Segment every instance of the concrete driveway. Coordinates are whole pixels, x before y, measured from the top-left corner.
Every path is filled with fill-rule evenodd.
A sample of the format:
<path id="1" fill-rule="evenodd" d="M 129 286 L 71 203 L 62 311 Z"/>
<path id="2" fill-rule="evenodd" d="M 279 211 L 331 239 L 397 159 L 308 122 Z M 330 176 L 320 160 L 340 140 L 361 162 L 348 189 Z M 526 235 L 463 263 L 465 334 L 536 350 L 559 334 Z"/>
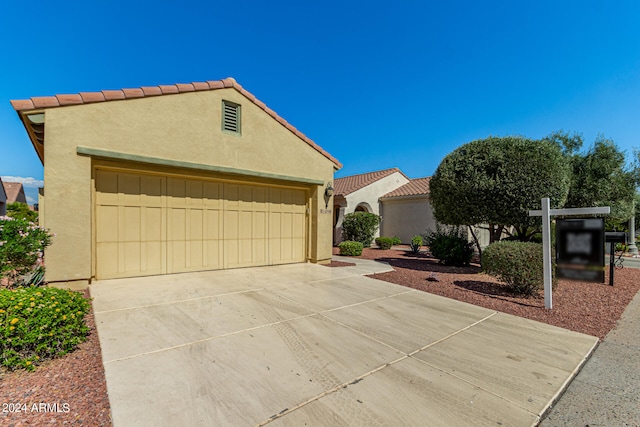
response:
<path id="1" fill-rule="evenodd" d="M 214 426 L 271 425 L 352 426 L 356 425 L 477 426 L 529 426 L 537 424 L 542 413 L 566 386 L 597 345 L 596 338 L 369 278 L 363 275 L 388 270 L 389 266 L 359 259 L 356 267 L 331 268 L 310 264 L 300 264 L 102 281 L 91 286 L 114 426 Z"/>

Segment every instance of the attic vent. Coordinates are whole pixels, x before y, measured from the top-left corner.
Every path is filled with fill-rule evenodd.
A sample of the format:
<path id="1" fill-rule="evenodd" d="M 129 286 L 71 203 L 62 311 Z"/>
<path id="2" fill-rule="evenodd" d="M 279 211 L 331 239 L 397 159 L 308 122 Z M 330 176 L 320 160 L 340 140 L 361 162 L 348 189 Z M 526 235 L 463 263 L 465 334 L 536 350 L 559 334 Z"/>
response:
<path id="1" fill-rule="evenodd" d="M 222 103 L 223 108 L 222 111 L 222 130 L 225 131 L 240 134 L 241 130 L 240 122 L 241 114 L 240 105 L 233 103 L 229 101 L 223 100 Z"/>

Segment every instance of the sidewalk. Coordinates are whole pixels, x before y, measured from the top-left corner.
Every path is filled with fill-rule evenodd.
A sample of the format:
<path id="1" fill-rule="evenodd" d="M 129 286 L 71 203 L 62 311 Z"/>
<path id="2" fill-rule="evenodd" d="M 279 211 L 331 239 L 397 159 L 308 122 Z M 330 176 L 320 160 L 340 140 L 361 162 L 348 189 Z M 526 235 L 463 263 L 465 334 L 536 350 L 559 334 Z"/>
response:
<path id="1" fill-rule="evenodd" d="M 628 306 L 615 328 L 608 334 L 556 404 L 540 424 L 543 427 L 588 426 L 640 426 L 640 294 L 639 292 Z"/>

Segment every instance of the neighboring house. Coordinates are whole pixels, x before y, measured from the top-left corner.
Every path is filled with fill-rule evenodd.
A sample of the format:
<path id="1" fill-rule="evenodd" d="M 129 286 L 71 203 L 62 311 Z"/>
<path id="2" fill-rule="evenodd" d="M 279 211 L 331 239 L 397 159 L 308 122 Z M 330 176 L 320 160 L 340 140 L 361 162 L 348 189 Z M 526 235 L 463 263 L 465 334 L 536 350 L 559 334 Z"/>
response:
<path id="1" fill-rule="evenodd" d="M 4 188 L 4 184 L 1 178 L 0 179 L 0 216 L 5 216 L 6 214 L 7 197 L 6 192 Z"/>
<path id="2" fill-rule="evenodd" d="M 381 215 L 380 227 L 375 236 L 399 237 L 403 243 L 408 244 L 414 236 L 426 234 L 430 230 L 435 232 L 437 223 L 433 214 L 429 196 L 429 187 L 430 177 L 409 179 L 397 168 L 383 170 L 335 179 L 335 187 L 334 206 L 335 210 L 334 227 L 334 245 L 342 241 L 342 223 L 346 214 L 361 210 Z M 486 247 L 489 243 L 489 232 L 481 226 L 472 227 L 481 247 Z M 467 227 L 461 227 L 462 232 L 470 241 L 474 241 L 472 236 Z"/>
<path id="3" fill-rule="evenodd" d="M 6 194 L 7 204 L 15 203 L 17 202 L 27 204 L 27 200 L 22 183 L 14 182 L 3 182 L 4 189 Z"/>
<path id="4" fill-rule="evenodd" d="M 436 230 L 436 221 L 433 214 L 429 198 L 429 185 L 430 177 L 411 180 L 404 185 L 380 197 L 382 222 L 381 223 L 381 235 L 392 237 L 397 236 L 405 243 L 409 243 L 414 236 L 424 234 L 429 230 Z"/>
<path id="5" fill-rule="evenodd" d="M 405 175 L 397 168 L 389 169 L 335 179 L 334 185 L 334 245 L 342 241 L 342 225 L 345 215 L 353 212 L 362 211 L 380 215 L 380 197 L 396 189 L 409 182 L 409 178 Z M 379 230 L 375 236 L 380 236 Z"/>
<path id="6" fill-rule="evenodd" d="M 76 281 L 81 286 L 92 280 L 240 267 L 305 262 L 327 263 L 332 257 L 332 214 L 324 205 L 330 203 L 327 188 L 342 164 L 278 115 L 231 78 L 224 80 L 31 98 L 12 102 L 44 166 L 44 190 L 40 194 L 40 223 L 58 235 L 46 252 L 47 280 L 51 282 Z"/>

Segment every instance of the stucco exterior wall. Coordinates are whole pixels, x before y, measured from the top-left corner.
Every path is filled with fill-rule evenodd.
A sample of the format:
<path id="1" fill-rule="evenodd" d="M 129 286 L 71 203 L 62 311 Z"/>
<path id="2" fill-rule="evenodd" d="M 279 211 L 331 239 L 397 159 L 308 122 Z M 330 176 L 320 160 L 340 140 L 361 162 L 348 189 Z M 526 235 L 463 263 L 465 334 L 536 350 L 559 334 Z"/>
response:
<path id="1" fill-rule="evenodd" d="M 388 237 L 398 236 L 407 245 L 415 235 L 421 235 L 426 233 L 427 229 L 435 230 L 436 223 L 428 197 L 420 197 L 418 198 L 401 198 L 383 199 L 381 204 L 383 221 L 381 227 L 381 235 Z"/>
<path id="2" fill-rule="evenodd" d="M 225 89 L 53 108 L 45 111 L 46 130 L 44 170 L 47 203 L 45 224 L 56 236 L 52 245 L 46 252 L 47 281 L 87 280 L 92 276 L 92 157 L 77 154 L 78 147 L 198 164 L 211 165 L 320 181 L 321 185 L 307 183 L 312 200 L 310 207 L 310 241 L 309 257 L 313 262 L 331 259 L 332 214 L 330 209 L 326 213 L 323 196 L 326 184 L 333 180 L 335 164 L 299 138 L 234 89 Z M 221 130 L 222 99 L 241 104 L 241 135 L 230 134 Z"/>

